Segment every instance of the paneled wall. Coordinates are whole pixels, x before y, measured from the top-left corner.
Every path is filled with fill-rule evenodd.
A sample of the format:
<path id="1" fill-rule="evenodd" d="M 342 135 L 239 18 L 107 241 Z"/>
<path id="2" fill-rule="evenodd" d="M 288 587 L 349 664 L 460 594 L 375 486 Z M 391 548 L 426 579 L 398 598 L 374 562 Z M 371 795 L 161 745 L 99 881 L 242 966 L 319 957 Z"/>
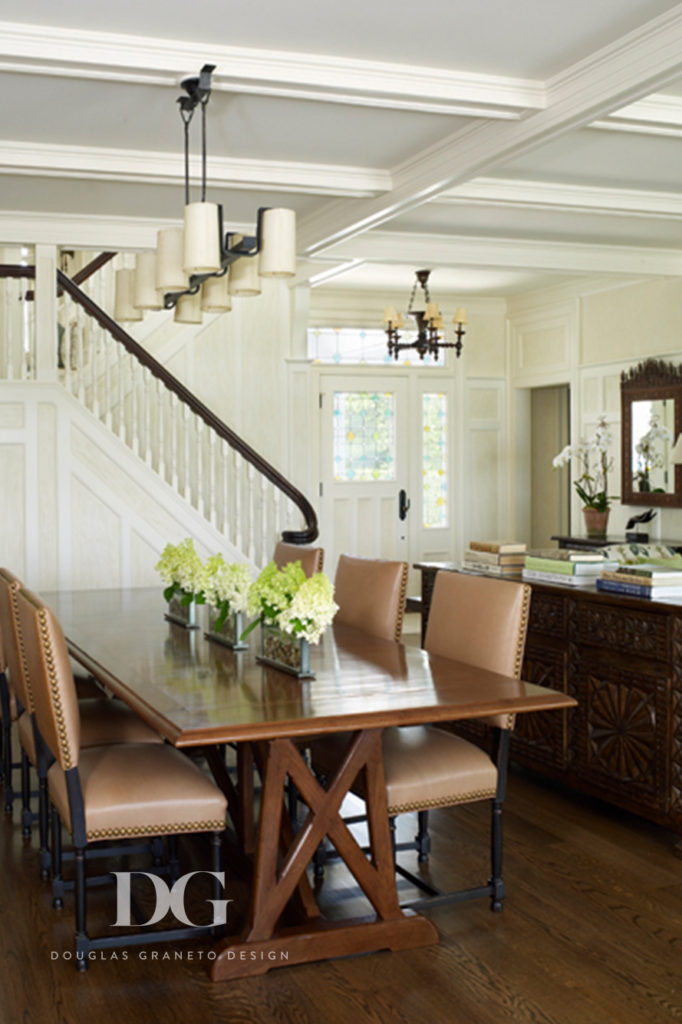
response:
<path id="1" fill-rule="evenodd" d="M 43 590 L 59 586 L 85 589 L 94 587 L 160 585 L 154 566 L 165 543 L 193 535 L 202 554 L 222 551 L 228 559 L 237 555 L 224 539 L 146 465 L 58 385 L 0 384 L 0 470 L 3 486 L 0 492 L 0 561 L 32 586 Z"/>

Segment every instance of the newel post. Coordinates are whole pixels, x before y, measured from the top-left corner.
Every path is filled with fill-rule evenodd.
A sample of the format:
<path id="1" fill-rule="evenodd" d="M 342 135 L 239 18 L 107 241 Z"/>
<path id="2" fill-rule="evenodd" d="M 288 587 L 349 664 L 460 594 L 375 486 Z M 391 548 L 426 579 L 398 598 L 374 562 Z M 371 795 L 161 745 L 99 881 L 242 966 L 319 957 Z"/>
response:
<path id="1" fill-rule="evenodd" d="M 56 289 L 57 249 L 55 245 L 37 244 L 35 248 L 35 321 L 36 343 L 36 380 L 53 381 L 57 379 L 58 342 L 57 320 L 58 314 Z"/>

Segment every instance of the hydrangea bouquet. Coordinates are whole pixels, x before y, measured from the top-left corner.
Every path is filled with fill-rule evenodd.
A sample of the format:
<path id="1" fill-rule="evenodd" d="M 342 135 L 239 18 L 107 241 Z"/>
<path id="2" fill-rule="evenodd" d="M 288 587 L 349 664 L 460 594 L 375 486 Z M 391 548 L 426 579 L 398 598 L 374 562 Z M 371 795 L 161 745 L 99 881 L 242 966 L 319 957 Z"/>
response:
<path id="1" fill-rule="evenodd" d="M 322 571 L 307 579 L 299 561 L 285 565 L 281 570 L 274 562 L 269 563 L 249 589 L 247 611 L 257 617 L 246 630 L 244 636 L 259 624 L 274 626 L 298 639 L 303 639 L 312 644 L 317 644 L 323 632 L 332 621 L 338 607 L 333 598 L 333 583 Z"/>
<path id="2" fill-rule="evenodd" d="M 242 613 L 247 610 L 248 593 L 252 582 L 249 567 L 246 563 L 225 563 L 221 554 L 208 558 L 205 569 L 204 593 L 207 603 L 215 609 L 218 613 L 213 625 L 214 631 L 219 632 L 230 615 Z"/>
<path id="3" fill-rule="evenodd" d="M 188 607 L 193 601 L 197 604 L 204 604 L 206 599 L 204 591 L 206 579 L 206 572 L 203 562 L 194 547 L 194 542 L 190 537 L 175 545 L 167 544 L 155 568 L 160 574 L 163 581 L 167 585 L 163 592 L 165 601 L 170 602 L 176 596 L 183 607 Z"/>

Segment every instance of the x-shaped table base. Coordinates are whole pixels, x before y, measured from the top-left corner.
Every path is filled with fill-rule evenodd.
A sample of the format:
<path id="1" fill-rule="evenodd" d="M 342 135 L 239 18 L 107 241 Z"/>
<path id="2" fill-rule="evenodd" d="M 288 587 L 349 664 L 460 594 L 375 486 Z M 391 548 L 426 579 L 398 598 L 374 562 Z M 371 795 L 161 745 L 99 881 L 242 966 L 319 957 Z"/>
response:
<path id="1" fill-rule="evenodd" d="M 438 943 L 438 933 L 432 922 L 418 914 L 400 909 L 397 895 L 386 800 L 380 729 L 357 731 L 327 791 L 317 781 L 297 748 L 290 739 L 273 739 L 262 745 L 263 786 L 251 905 L 248 924 L 240 936 L 219 942 L 210 973 L 215 981 L 264 973 L 275 967 L 385 949 L 397 950 Z M 305 872 L 318 846 L 327 835 L 375 909 L 374 916 L 332 922 L 323 919 Z M 369 860 L 340 816 L 341 804 L 361 769 L 366 772 L 367 814 L 370 848 Z M 284 809 L 287 777 L 291 778 L 309 811 L 300 830 L 295 834 Z M 304 923 L 288 928 L 277 928 L 280 918 L 293 896 Z"/>

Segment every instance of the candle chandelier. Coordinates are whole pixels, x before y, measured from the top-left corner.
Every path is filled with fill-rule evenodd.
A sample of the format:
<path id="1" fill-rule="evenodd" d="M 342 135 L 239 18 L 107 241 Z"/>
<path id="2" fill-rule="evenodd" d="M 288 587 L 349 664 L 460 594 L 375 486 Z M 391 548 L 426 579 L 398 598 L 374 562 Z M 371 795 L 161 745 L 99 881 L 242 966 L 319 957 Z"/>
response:
<path id="1" fill-rule="evenodd" d="M 449 342 L 445 340 L 444 321 L 437 304 L 431 301 L 428 283 L 431 270 L 417 270 L 406 314 L 414 318 L 418 336 L 409 341 L 402 342 L 400 331 L 404 329 L 404 320 L 394 307 L 386 307 L 383 318 L 388 341 L 388 353 L 398 360 L 400 351 L 412 348 L 416 349 L 422 361 L 429 354 L 437 361 L 440 349 L 455 348 L 457 357 L 461 355 L 463 337 L 465 333 L 464 326 L 467 322 L 466 308 L 461 307 L 457 308 L 452 321 L 455 326 L 455 341 Z M 421 294 L 417 295 L 418 286 L 421 290 Z"/>
<path id="2" fill-rule="evenodd" d="M 145 309 L 174 309 L 174 320 L 183 323 L 202 323 L 202 312 L 225 312 L 230 310 L 232 296 L 249 296 L 261 294 L 260 277 L 294 277 L 296 269 L 295 234 L 295 213 L 291 209 L 262 207 L 257 210 L 255 235 L 244 235 L 224 230 L 222 205 L 206 201 L 207 166 L 206 110 L 211 94 L 211 78 L 216 66 L 205 63 L 198 76 L 185 79 L 181 84 L 184 93 L 177 100 L 184 131 L 184 179 L 185 193 L 184 226 L 163 229 L 158 232 L 156 251 L 137 254 L 135 269 L 118 270 L 116 276 L 115 320 L 122 321 L 140 321 Z M 190 125 L 198 107 L 201 112 L 201 184 L 199 201 L 190 202 Z"/>

